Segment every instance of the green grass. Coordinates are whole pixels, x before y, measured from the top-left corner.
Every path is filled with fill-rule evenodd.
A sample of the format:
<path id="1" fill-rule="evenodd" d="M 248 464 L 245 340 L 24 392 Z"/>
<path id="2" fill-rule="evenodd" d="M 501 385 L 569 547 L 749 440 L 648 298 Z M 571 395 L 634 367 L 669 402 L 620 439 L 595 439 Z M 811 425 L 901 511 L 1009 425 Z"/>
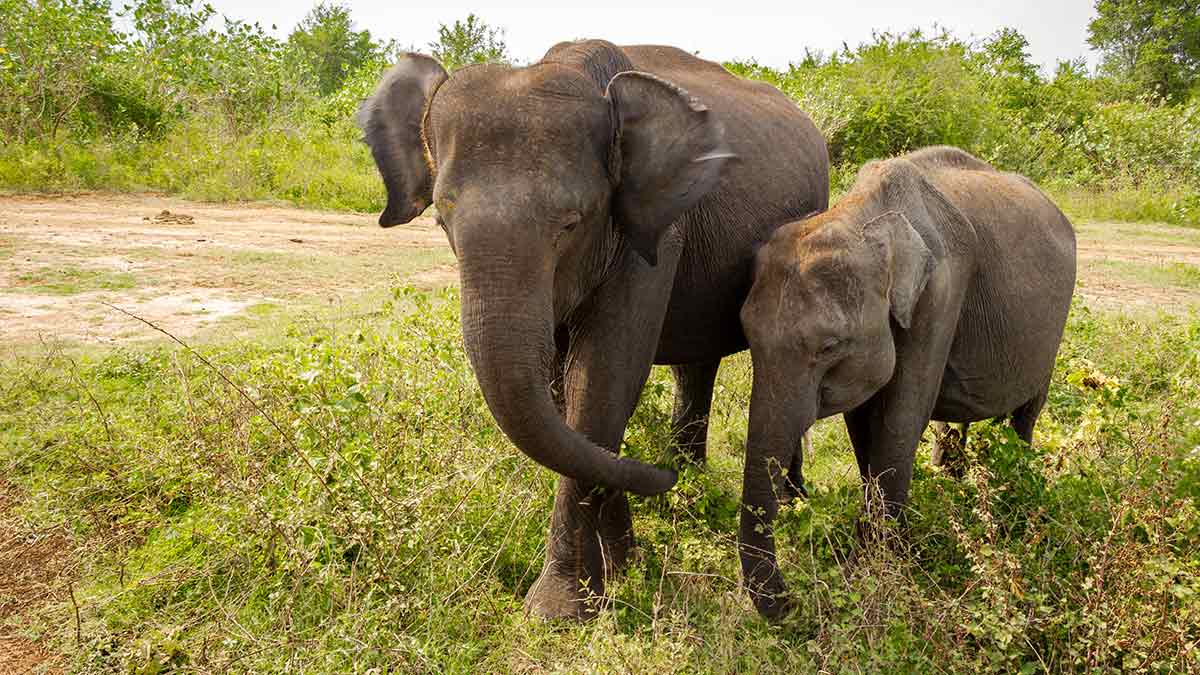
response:
<path id="1" fill-rule="evenodd" d="M 229 134 L 221 120 L 200 115 L 188 118 L 159 139 L 115 136 L 91 139 L 86 142 L 65 138 L 50 142 L 8 143 L 0 147 L 0 188 L 12 191 L 68 191 L 89 190 L 134 191 L 156 190 L 200 201 L 278 200 L 306 207 L 360 211 L 381 211 L 385 194 L 366 145 L 359 141 L 360 133 L 348 118 L 327 129 L 296 125 L 283 120 L 242 134 Z"/>
<path id="2" fill-rule="evenodd" d="M 134 289 L 139 285 L 138 278 L 132 273 L 72 267 L 53 267 L 45 266 L 36 270 L 22 273 L 17 275 L 15 284 L 10 287 L 9 291 L 63 296 L 78 294 L 91 291 L 113 291 Z"/>
<path id="3" fill-rule="evenodd" d="M 1074 220 L 1166 223 L 1196 227 L 1200 226 L 1200 190 L 1196 186 L 1177 182 L 1164 182 L 1152 180 L 1140 185 L 1130 185 L 1127 181 L 1113 184 L 1079 185 L 1052 180 L 1043 187 L 1064 212 Z"/>
<path id="4" fill-rule="evenodd" d="M 610 585 L 612 607 L 589 625 L 549 625 L 523 614 L 520 601 L 540 568 L 555 478 L 523 458 L 494 426 L 462 351 L 456 292 L 400 291 L 354 320 L 277 323 L 271 341 L 204 343 L 199 352 L 237 385 L 232 389 L 197 357 L 167 345 L 89 353 L 31 352 L 5 359 L 0 370 L 0 471 L 26 494 L 21 514 L 33 527 L 63 526 L 77 541 L 82 645 L 75 644 L 73 607 L 64 599 L 45 609 L 29 631 L 68 653 L 70 671 L 147 672 L 175 667 L 204 672 L 474 672 L 623 670 L 629 672 L 910 672 L 1187 670 L 1200 667 L 1192 644 L 1200 624 L 1200 359 L 1200 316 L 1133 318 L 1074 310 L 1034 452 L 1001 427 L 979 425 L 973 429 L 973 471 L 960 483 L 920 462 L 904 545 L 863 556 L 854 573 L 839 564 L 851 550 L 861 493 L 839 420 L 818 424 L 814 460 L 805 470 L 812 497 L 786 509 L 780 521 L 781 562 L 801 606 L 785 624 L 772 627 L 757 617 L 740 588 L 734 541 L 750 376 L 746 354 L 727 360 L 717 382 L 708 470 L 685 472 L 677 489 L 663 497 L 631 500 L 640 547 L 628 572 Z M 669 370 L 656 367 L 626 436 L 627 453 L 649 459 L 663 458 L 672 397 Z"/>
<path id="5" fill-rule="evenodd" d="M 1200 289 L 1200 267 L 1188 263 L 1176 262 L 1153 263 L 1116 260 L 1093 261 L 1092 265 L 1106 271 L 1113 276 L 1139 282 L 1156 287 L 1185 289 L 1183 290 Z"/>

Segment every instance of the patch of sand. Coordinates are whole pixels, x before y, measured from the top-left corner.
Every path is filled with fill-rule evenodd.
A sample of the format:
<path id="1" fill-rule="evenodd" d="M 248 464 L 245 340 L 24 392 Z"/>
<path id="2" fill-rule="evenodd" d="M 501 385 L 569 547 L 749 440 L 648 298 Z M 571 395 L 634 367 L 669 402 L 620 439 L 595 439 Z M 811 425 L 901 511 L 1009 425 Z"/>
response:
<path id="1" fill-rule="evenodd" d="M 450 256 L 443 234 L 431 219 L 422 217 L 403 227 L 379 229 L 372 214 L 334 213 L 256 204 L 206 204 L 152 195 L 84 194 L 80 195 L 0 195 L 0 344 L 55 340 L 103 343 L 155 337 L 154 331 L 105 305 L 110 303 L 159 324 L 182 338 L 241 313 L 247 308 L 260 303 L 295 306 L 333 302 L 388 283 L 397 269 L 408 274 L 407 281 L 429 288 L 453 284 L 457 277 L 454 265 L 438 262 Z M 97 276 L 91 287 L 84 283 L 76 291 L 57 294 L 36 286 L 41 277 L 68 274 Z M 116 287 L 105 291 L 106 275 L 126 275 Z"/>

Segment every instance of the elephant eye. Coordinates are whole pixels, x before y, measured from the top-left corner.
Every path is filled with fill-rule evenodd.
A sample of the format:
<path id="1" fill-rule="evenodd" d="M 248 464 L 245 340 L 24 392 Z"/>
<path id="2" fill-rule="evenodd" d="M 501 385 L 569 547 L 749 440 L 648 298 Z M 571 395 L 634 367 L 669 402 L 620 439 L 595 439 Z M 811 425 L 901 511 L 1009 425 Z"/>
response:
<path id="1" fill-rule="evenodd" d="M 820 348 L 819 353 L 823 355 L 827 355 L 839 347 L 844 342 L 840 339 L 835 337 L 830 337 L 823 342 Z"/>
<path id="2" fill-rule="evenodd" d="M 565 218 L 561 226 L 564 232 L 572 232 L 582 220 L 581 214 L 577 213 L 572 213 Z"/>

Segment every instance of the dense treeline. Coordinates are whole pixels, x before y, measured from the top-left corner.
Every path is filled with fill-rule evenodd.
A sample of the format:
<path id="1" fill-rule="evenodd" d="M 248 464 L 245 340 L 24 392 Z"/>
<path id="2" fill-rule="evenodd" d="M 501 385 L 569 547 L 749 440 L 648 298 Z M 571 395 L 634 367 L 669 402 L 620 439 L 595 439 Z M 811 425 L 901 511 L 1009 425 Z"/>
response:
<path id="1" fill-rule="evenodd" d="M 152 188 L 207 199 L 276 198 L 314 206 L 371 210 L 379 208 L 383 193 L 353 122 L 354 109 L 400 49 L 356 28 L 346 7 L 319 4 L 285 41 L 271 37 L 262 27 L 224 18 L 193 0 L 141 0 L 116 13 L 107 0 L 0 0 L 0 186 L 11 189 Z M 946 33 L 877 34 L 871 42 L 832 54 L 805 53 L 785 72 L 747 62 L 727 64 L 736 73 L 773 82 L 813 115 L 831 141 L 837 187 L 843 187 L 861 162 L 933 143 L 958 144 L 1006 168 L 1029 174 L 1085 215 L 1190 222 L 1200 219 L 1200 102 L 1198 80 L 1200 22 L 1190 0 L 1101 2 L 1090 39 L 1106 56 L 1095 74 L 1081 62 L 1061 62 L 1053 73 L 1043 73 L 1030 60 L 1027 40 L 1009 28 L 970 43 Z M 439 30 L 436 41 L 416 48 L 434 53 L 452 68 L 472 61 L 508 59 L 501 33 L 473 16 Z"/>

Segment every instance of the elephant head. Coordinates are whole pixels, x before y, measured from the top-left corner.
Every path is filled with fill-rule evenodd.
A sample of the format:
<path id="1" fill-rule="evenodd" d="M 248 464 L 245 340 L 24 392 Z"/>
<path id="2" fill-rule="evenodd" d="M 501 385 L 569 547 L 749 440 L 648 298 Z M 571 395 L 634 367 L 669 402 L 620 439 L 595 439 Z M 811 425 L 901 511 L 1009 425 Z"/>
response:
<path id="1" fill-rule="evenodd" d="M 634 71 L 622 51 L 604 41 L 555 46 L 542 62 L 523 68 L 494 65 L 469 66 L 447 78 L 431 71 L 425 60 L 413 58 L 396 66 L 366 108 L 367 138 L 389 191 L 388 206 L 380 223 L 415 215 L 414 208 L 431 198 L 459 264 L 462 293 L 462 323 L 467 351 L 490 411 L 516 446 L 540 464 L 579 481 L 645 494 L 661 493 L 674 485 L 675 473 L 615 455 L 566 426 L 550 394 L 556 330 L 605 278 L 615 259 L 631 249 L 653 266 L 661 238 L 675 219 L 698 202 L 716 183 L 727 152 L 720 122 L 684 90 L 655 76 Z M 393 96 L 413 97 L 392 104 Z"/>
<path id="2" fill-rule="evenodd" d="M 918 168 L 904 159 L 864 166 L 854 190 L 830 211 L 781 228 L 757 256 L 754 283 L 740 316 L 756 359 L 764 361 L 763 371 L 771 381 L 786 382 L 786 396 L 803 422 L 797 432 L 802 434 L 814 420 L 856 408 L 890 380 L 895 363 L 894 328 L 907 331 L 925 287 L 945 253 L 941 221 L 963 218 L 921 174 Z M 784 398 L 785 392 L 772 392 L 773 386 L 763 386 L 764 395 Z"/>

